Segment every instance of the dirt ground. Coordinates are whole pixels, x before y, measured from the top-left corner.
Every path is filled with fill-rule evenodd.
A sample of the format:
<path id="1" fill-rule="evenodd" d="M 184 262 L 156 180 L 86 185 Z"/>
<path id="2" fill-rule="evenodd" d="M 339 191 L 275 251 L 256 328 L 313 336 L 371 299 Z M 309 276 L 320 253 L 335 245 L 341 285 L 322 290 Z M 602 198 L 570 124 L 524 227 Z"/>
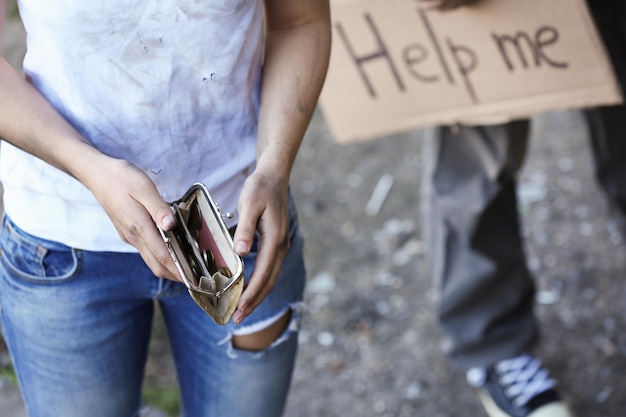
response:
<path id="1" fill-rule="evenodd" d="M 300 349 L 286 417 L 352 417 L 375 416 L 480 417 L 484 414 L 460 371 L 448 363 L 442 353 L 443 343 L 434 318 L 437 294 L 427 274 L 419 213 L 420 150 L 422 132 L 417 131 L 354 145 L 337 145 L 332 139 L 321 114 L 316 113 L 293 172 L 292 187 L 297 200 L 306 246 L 306 259 L 309 278 L 306 295 L 308 308 L 300 338 Z M 556 376 L 577 417 L 621 417 L 626 415 L 626 240 L 594 181 L 584 124 L 578 112 L 555 112 L 534 119 L 532 145 L 520 182 L 520 210 L 523 216 L 529 263 L 538 278 L 537 313 L 544 337 L 537 351 Z M 156 333 L 148 369 L 149 381 L 162 385 L 173 384 L 173 372 L 164 337 Z M 5 29 L 3 47 L 12 63 L 18 66 L 24 49 L 18 23 L 13 23 Z M 0 385 L 0 416 L 15 417 L 22 414 L 14 388 L 6 381 Z M 391 184 L 389 191 L 374 205 L 372 195 Z"/>

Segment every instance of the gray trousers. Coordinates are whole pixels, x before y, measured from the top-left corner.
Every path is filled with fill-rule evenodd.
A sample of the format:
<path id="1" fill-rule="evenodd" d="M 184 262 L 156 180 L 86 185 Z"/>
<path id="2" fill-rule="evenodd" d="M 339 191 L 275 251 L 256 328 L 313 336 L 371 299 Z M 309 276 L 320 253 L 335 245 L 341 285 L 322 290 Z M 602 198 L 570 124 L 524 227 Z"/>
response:
<path id="1" fill-rule="evenodd" d="M 534 289 L 533 279 L 528 269 L 520 235 L 516 196 L 516 176 L 525 157 L 529 126 L 527 120 L 504 125 L 472 127 L 462 126 L 457 134 L 445 126 L 427 132 L 423 151 L 425 162 L 423 197 L 425 218 L 423 222 L 428 243 L 432 274 L 440 288 L 440 299 L 437 313 L 440 324 L 450 341 L 448 354 L 464 367 L 487 365 L 494 361 L 515 356 L 529 350 L 536 337 L 537 331 L 533 313 Z"/>
<path id="2" fill-rule="evenodd" d="M 516 178 L 525 157 L 529 131 L 529 121 L 517 121 L 505 125 L 450 128 L 440 127 L 428 131 L 424 146 L 425 168 L 423 188 L 424 218 L 423 223 L 430 252 L 431 271 L 441 290 L 437 314 L 442 329 L 449 339 L 447 352 L 451 359 L 463 367 L 483 366 L 530 351 L 537 338 L 537 327 L 533 313 L 535 283 L 528 268 L 520 234 L 516 194 Z M 593 154 L 596 164 L 597 179 L 612 204 L 626 214 L 626 106 L 615 106 L 586 111 Z M 626 86 L 626 7 L 621 0 L 592 0 L 590 4 L 622 86 Z"/>

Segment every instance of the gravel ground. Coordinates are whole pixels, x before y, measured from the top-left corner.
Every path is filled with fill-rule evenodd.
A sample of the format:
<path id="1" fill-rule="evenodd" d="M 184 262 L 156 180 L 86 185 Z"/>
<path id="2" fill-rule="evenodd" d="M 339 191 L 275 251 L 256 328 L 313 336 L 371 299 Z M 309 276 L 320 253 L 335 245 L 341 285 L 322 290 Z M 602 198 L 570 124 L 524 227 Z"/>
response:
<path id="1" fill-rule="evenodd" d="M 311 127 L 293 178 L 307 243 L 307 258 L 310 277 L 307 294 L 310 310 L 304 325 L 301 349 L 287 416 L 434 416 L 463 417 L 484 415 L 472 393 L 466 386 L 463 374 L 448 363 L 441 354 L 442 344 L 433 313 L 437 296 L 426 270 L 419 223 L 420 131 L 347 147 L 334 144 L 319 114 Z M 544 337 L 538 351 L 560 381 L 563 390 L 579 417 L 617 417 L 626 415 L 626 372 L 625 299 L 626 293 L 624 244 L 618 223 L 613 220 L 593 177 L 593 166 L 588 147 L 585 127 L 579 112 L 558 112 L 535 118 L 530 152 L 522 175 L 519 195 L 530 266 L 538 278 L 537 312 Z M 374 216 L 365 209 L 378 184 L 390 177 L 394 182 L 381 208 Z"/>
<path id="2" fill-rule="evenodd" d="M 433 313 L 437 297 L 425 267 L 419 212 L 419 196 L 421 132 L 417 131 L 354 145 L 335 144 L 319 112 L 314 119 L 294 169 L 292 187 L 297 199 L 306 246 L 306 257 L 309 279 L 306 296 L 308 310 L 301 335 L 301 345 L 286 417 L 346 417 L 381 416 L 478 417 L 484 415 L 461 372 L 451 366 L 441 354 L 442 344 Z M 530 265 L 538 278 L 537 312 L 544 337 L 538 351 L 557 378 L 578 417 L 620 417 L 626 415 L 626 279 L 625 240 L 593 179 L 593 164 L 588 150 L 585 127 L 578 112 L 557 112 L 536 117 L 530 151 L 520 184 L 520 206 Z M 173 373 L 166 343 L 156 334 L 148 367 L 149 380 L 172 385 Z M 19 22 L 9 22 L 3 35 L 3 49 L 11 62 L 17 65 L 24 50 Z M 0 416 L 21 417 L 25 415 L 15 388 L 6 382 L 0 384 Z M 373 197 L 376 189 L 386 191 L 377 203 Z M 0 369 L 7 357 L 0 352 Z"/>

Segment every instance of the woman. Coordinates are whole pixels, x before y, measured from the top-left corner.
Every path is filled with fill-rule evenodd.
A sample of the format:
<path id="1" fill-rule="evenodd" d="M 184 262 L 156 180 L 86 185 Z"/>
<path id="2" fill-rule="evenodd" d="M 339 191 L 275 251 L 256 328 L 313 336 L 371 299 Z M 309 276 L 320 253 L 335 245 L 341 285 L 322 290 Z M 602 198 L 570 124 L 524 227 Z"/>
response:
<path id="1" fill-rule="evenodd" d="M 154 299 L 163 311 L 176 363 L 184 416 L 279 416 L 283 411 L 296 351 L 297 308 L 303 289 L 302 244 L 288 190 L 289 175 L 299 146 L 314 109 L 328 63 L 330 38 L 328 1 L 309 0 L 204 0 L 112 0 L 106 2 L 19 0 L 19 11 L 29 37 L 22 78 L 2 59 L 0 65 L 0 135 L 3 139 L 0 167 L 5 192 L 0 281 L 2 328 L 30 416 L 137 416 Z M 195 182 L 204 182 L 223 211 L 236 213 L 226 226 L 235 227 L 234 246 L 246 265 L 246 286 L 230 323 L 219 327 L 190 299 L 156 226 L 170 231 L 176 223 L 168 202 L 178 198 Z M 0 0 L 0 22 L 5 18 L 8 0 Z"/>

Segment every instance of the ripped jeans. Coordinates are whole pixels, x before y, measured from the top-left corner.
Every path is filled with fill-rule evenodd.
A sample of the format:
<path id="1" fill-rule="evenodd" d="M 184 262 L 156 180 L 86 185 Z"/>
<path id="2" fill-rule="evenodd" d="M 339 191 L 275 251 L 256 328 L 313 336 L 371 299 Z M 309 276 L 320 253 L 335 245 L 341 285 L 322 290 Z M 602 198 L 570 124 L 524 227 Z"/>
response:
<path id="1" fill-rule="evenodd" d="M 291 247 L 274 290 L 243 324 L 219 326 L 193 302 L 183 284 L 156 278 L 146 266 L 138 254 L 82 251 L 29 235 L 5 218 L 1 237 L 0 298 L 2 329 L 15 368 L 25 404 L 31 417 L 130 417 L 139 415 L 142 384 L 156 299 L 162 312 L 175 362 L 181 395 L 181 415 L 188 417 L 277 417 L 282 415 L 290 384 L 297 348 L 297 331 L 300 321 L 299 307 L 302 299 L 305 275 L 302 253 L 302 240 L 292 204 Z M 258 352 L 236 350 L 231 343 L 232 335 L 257 330 L 283 313 L 292 307 L 291 321 L 284 332 L 268 349 Z M 255 250 L 244 259 L 247 278 L 251 274 L 255 259 Z"/>

